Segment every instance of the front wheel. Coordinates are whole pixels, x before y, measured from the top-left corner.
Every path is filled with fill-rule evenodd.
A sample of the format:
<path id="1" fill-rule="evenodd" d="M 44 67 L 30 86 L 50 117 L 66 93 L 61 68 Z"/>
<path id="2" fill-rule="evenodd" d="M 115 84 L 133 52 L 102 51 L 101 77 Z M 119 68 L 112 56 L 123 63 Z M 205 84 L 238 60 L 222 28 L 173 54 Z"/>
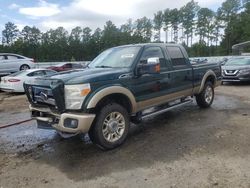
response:
<path id="1" fill-rule="evenodd" d="M 103 149 L 107 150 L 116 148 L 124 142 L 128 134 L 130 121 L 129 123 L 129 117 L 128 113 L 126 109 L 120 105 L 115 103 L 110 103 L 112 104 L 108 104 L 101 109 L 97 115 L 94 124 L 93 124 L 89 133 L 89 136 L 92 142 Z"/>
<path id="2" fill-rule="evenodd" d="M 214 98 L 214 88 L 212 83 L 210 82 L 206 82 L 202 91 L 200 94 L 196 95 L 196 101 L 198 105 L 202 108 L 206 108 L 210 107 L 213 102 Z"/>

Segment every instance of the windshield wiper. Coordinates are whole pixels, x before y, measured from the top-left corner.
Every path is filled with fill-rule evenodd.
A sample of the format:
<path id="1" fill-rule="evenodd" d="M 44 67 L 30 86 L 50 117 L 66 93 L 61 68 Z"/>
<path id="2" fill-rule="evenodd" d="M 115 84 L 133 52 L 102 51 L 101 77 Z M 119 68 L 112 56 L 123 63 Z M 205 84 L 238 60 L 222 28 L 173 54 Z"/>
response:
<path id="1" fill-rule="evenodd" d="M 99 66 L 95 66 L 95 68 L 112 68 L 114 67 L 103 65 Z"/>

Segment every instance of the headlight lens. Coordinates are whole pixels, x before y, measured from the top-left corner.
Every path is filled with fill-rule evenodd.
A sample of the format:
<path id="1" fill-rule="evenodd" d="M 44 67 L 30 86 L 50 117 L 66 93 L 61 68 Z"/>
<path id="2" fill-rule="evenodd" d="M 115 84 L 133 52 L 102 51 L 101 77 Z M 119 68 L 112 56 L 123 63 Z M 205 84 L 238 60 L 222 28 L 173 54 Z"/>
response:
<path id="1" fill-rule="evenodd" d="M 76 109 L 74 110 L 80 109 L 85 98 L 91 91 L 91 88 L 89 83 L 85 84 L 73 85 L 65 85 L 65 101 L 66 109 Z"/>
<path id="2" fill-rule="evenodd" d="M 243 70 L 238 71 L 241 73 L 250 73 L 250 69 L 245 69 Z"/>

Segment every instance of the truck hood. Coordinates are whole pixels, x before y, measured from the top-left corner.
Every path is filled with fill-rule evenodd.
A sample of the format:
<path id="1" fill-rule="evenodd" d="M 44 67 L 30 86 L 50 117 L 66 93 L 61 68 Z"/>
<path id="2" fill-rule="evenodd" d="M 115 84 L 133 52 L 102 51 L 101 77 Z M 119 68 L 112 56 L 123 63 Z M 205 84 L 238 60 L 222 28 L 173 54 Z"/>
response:
<path id="1" fill-rule="evenodd" d="M 250 69 L 250 65 L 245 65 L 241 66 L 237 65 L 233 66 L 228 66 L 224 65 L 226 66 L 222 66 L 222 70 L 239 70 Z"/>
<path id="2" fill-rule="evenodd" d="M 63 84 L 78 84 L 94 82 L 110 80 L 118 79 L 120 76 L 129 72 L 129 69 L 127 68 L 88 68 L 81 70 L 77 70 L 60 73 L 49 77 L 51 78 L 50 79 L 54 80 L 56 79 L 61 80 L 65 83 Z"/>

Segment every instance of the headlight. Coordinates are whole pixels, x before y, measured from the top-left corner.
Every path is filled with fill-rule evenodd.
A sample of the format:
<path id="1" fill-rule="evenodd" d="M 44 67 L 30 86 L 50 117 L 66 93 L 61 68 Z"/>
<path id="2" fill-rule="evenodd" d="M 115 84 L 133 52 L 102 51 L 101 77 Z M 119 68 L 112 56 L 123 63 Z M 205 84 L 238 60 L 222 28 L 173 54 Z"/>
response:
<path id="1" fill-rule="evenodd" d="M 65 85 L 65 101 L 66 109 L 76 109 L 74 110 L 80 109 L 85 98 L 90 92 L 91 90 L 90 84 L 88 82 L 87 84 L 71 85 Z"/>
<path id="2" fill-rule="evenodd" d="M 250 73 L 250 69 L 245 69 L 243 70 L 238 71 L 241 73 Z"/>

